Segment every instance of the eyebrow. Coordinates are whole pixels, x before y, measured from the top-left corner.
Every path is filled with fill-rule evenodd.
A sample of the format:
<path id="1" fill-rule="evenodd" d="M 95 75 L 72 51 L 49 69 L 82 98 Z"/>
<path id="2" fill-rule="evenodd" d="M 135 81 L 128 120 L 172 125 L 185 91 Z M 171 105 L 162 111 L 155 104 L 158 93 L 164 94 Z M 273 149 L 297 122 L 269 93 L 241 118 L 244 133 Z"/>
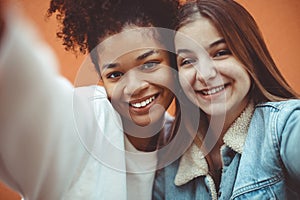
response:
<path id="1" fill-rule="evenodd" d="M 148 57 L 154 54 L 158 54 L 159 53 L 158 50 L 152 50 L 154 49 L 150 50 L 140 55 L 135 59 L 138 61 L 143 60 Z M 116 67 L 120 65 L 119 63 L 107 63 L 109 64 L 105 64 L 102 66 L 102 70 L 107 69 L 111 69 Z"/>
<path id="2" fill-rule="evenodd" d="M 107 63 L 109 64 L 105 64 L 102 66 L 102 70 L 107 69 L 109 69 L 117 67 L 119 64 L 117 63 Z"/>
<path id="3" fill-rule="evenodd" d="M 144 59 L 154 54 L 158 54 L 159 53 L 158 50 L 152 50 L 154 49 L 150 50 L 137 57 L 136 60 L 139 61 Z"/>
<path id="4" fill-rule="evenodd" d="M 187 54 L 193 52 L 187 49 L 178 49 L 177 52 L 177 54 L 181 54 L 182 52 L 182 54 L 186 53 Z"/>
<path id="5" fill-rule="evenodd" d="M 221 38 L 217 40 L 209 45 L 209 48 L 212 48 L 220 44 L 225 43 L 226 43 L 225 39 L 223 38 Z M 177 52 L 177 54 L 184 53 L 191 53 L 192 51 L 188 49 L 178 49 Z"/>
<path id="6" fill-rule="evenodd" d="M 220 39 L 216 41 L 209 45 L 209 48 L 211 48 L 220 44 L 225 43 L 226 43 L 225 39 L 224 38 L 220 38 Z"/>

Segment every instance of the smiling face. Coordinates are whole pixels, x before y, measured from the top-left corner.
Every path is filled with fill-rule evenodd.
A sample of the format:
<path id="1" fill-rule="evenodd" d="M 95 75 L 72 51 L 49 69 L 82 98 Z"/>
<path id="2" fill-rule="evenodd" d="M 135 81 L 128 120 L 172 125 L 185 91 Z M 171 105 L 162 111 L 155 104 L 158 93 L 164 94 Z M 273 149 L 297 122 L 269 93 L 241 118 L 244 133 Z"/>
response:
<path id="1" fill-rule="evenodd" d="M 177 58 L 180 81 L 187 96 L 209 116 L 227 114 L 226 117 L 231 119 L 231 123 L 243 110 L 248 102 L 248 94 L 251 84 L 250 77 L 242 64 L 233 56 L 224 39 L 209 19 L 208 19 L 199 15 L 196 20 L 181 27 L 175 37 L 175 45 L 178 56 Z"/>
<path id="2" fill-rule="evenodd" d="M 98 49 L 100 57 L 99 63 L 101 76 L 103 84 L 107 92 L 108 96 L 114 107 L 120 114 L 124 120 L 133 121 L 136 125 L 143 126 L 149 125 L 162 119 L 173 98 L 172 90 L 174 78 L 172 69 L 170 66 L 169 54 L 161 44 L 150 34 L 149 30 L 135 29 L 131 27 L 126 27 L 121 33 L 107 39 L 102 42 Z"/>

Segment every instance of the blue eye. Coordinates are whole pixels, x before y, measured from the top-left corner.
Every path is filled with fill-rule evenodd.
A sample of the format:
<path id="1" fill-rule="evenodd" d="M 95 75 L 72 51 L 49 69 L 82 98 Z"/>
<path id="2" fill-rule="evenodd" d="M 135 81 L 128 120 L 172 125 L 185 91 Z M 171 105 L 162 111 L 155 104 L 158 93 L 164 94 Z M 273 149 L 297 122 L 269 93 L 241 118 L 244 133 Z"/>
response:
<path id="1" fill-rule="evenodd" d="M 112 72 L 107 75 L 106 77 L 109 79 L 115 79 L 119 78 L 124 74 L 122 72 L 116 71 L 117 72 Z"/>
<path id="2" fill-rule="evenodd" d="M 152 62 L 147 62 L 140 66 L 141 71 L 142 70 L 146 70 L 151 69 L 155 67 L 159 64 L 161 63 L 158 61 L 150 61 Z"/>

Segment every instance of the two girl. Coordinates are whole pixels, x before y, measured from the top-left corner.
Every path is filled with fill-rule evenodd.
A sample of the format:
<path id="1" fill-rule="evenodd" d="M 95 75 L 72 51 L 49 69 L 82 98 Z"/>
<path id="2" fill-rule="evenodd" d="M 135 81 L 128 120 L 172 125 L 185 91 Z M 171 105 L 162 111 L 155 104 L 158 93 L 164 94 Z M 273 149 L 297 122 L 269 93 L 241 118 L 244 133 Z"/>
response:
<path id="1" fill-rule="evenodd" d="M 172 70 L 172 54 L 167 52 L 172 50 L 173 38 L 152 27 L 171 28 L 172 15 L 173 11 L 172 2 L 108 1 L 80 1 L 75 4 L 73 1 L 51 1 L 50 13 L 59 12 L 63 28 L 60 34 L 64 40 L 67 49 L 89 51 L 105 87 L 105 92 L 97 86 L 80 90 L 80 94 L 88 92 L 88 101 L 77 93 L 75 97 L 76 118 L 74 123 L 73 117 L 71 88 L 56 80 L 54 71 L 39 70 L 43 88 L 35 86 L 34 82 L 39 81 L 23 70 L 22 77 L 7 76 L 5 81 L 20 80 L 14 83 L 17 89 L 22 86 L 22 103 L 9 89 L 1 90 L 2 99 L 1 113 L 10 113 L 5 120 L 19 122 L 15 126 L 1 125 L 1 179 L 22 194 L 27 199 L 127 199 L 149 199 L 154 175 L 153 168 L 156 164 L 156 149 L 162 148 L 169 136 L 168 124 L 172 122 L 171 117 L 164 117 L 167 108 L 176 92 L 176 74 Z M 296 190 L 299 183 L 299 165 L 297 143 L 299 139 L 299 101 L 286 99 L 296 99 L 298 95 L 284 81 L 267 50 L 253 19 L 241 6 L 232 1 L 210 0 L 201 0 L 184 5 L 179 16 L 175 45 L 177 56 L 178 72 L 183 91 L 193 104 L 198 107 L 201 114 L 200 121 L 197 115 L 178 112 L 173 130 L 180 130 L 172 138 L 170 145 L 178 144 L 178 135 L 190 137 L 197 133 L 195 141 L 181 158 L 157 173 L 153 195 L 153 199 L 199 199 L 262 198 L 294 199 L 300 197 Z M 13 58 L 13 44 L 6 47 L 9 56 L 2 60 L 1 66 L 6 66 L 6 70 L 17 69 L 20 65 L 19 60 L 25 60 L 28 68 L 36 66 L 42 69 L 49 67 L 49 62 L 39 59 L 42 54 L 36 47 L 29 60 L 27 56 L 18 56 L 18 61 Z M 138 163 L 135 159 L 119 160 L 104 141 L 123 150 L 123 138 L 125 142 L 125 150 L 148 157 Z M 23 55 L 29 45 L 20 38 L 16 40 L 18 31 L 14 31 L 9 41 L 19 41 L 18 55 Z M 135 172 L 148 172 L 147 176 L 136 173 L 122 173 L 125 168 Z M 179 111 L 185 111 L 185 107 L 191 108 L 189 102 L 184 101 Z M 190 129 L 188 123 L 197 124 L 198 130 Z M 99 127 L 102 134 L 109 134 L 96 139 Z M 149 161 L 150 165 L 146 170 L 143 164 Z M 182 119 L 187 129 L 178 124 Z M 125 166 L 121 167 L 117 164 L 120 160 Z M 40 109 L 44 112 L 27 112 Z M 14 28 L 6 26 L 4 30 L 10 30 Z M 138 27 L 150 27 L 147 31 Z M 18 105 L 15 109 L 9 110 L 14 105 Z M 28 113 L 21 116 L 15 113 Z M 140 151 L 155 152 L 148 154 Z M 114 108 L 120 115 L 114 114 Z M 96 120 L 92 113 L 96 111 Z M 5 73 L 12 75 L 12 70 Z M 92 111 L 87 104 L 92 104 Z M 177 102 L 183 101 L 180 97 Z"/>
<path id="2" fill-rule="evenodd" d="M 1 103 L 0 150 L 1 154 L 0 169 L 0 176 L 3 181 L 27 199 L 151 199 L 152 186 L 157 162 L 157 150 L 164 146 L 170 132 L 170 126 L 173 120 L 166 112 L 177 90 L 177 74 L 174 69 L 175 58 L 172 53 L 174 32 L 162 29 L 171 27 L 176 1 L 160 1 L 142 2 L 137 0 L 115 1 L 98 0 L 90 1 L 58 1 L 54 0 L 50 2 L 49 14 L 58 13 L 57 18 L 61 21 L 62 30 L 58 35 L 62 37 L 67 49 L 84 52 L 89 52 L 104 87 L 94 86 L 73 89 L 68 82 L 58 77 L 57 73 L 53 68 L 57 64 L 48 49 L 32 32 L 29 26 L 22 25 L 21 17 L 15 20 L 13 12 L 1 10 L 5 22 L 4 33 L 1 39 L 0 63 L 3 74 L 1 88 Z"/>

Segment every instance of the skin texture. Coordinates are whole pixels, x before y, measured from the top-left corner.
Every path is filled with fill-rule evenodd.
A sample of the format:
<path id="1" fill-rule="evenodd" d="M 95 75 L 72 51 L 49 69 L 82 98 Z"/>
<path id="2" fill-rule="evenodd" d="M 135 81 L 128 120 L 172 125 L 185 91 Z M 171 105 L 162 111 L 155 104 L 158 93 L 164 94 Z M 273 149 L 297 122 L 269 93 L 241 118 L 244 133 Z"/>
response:
<path id="1" fill-rule="evenodd" d="M 170 73 L 171 69 L 158 67 L 159 70 L 147 70 L 147 74 L 139 70 L 130 70 L 131 68 L 139 66 L 145 61 L 132 63 L 138 56 L 145 53 L 145 46 L 138 46 L 143 49 L 139 52 L 131 46 L 142 44 L 147 45 L 153 36 L 146 34 L 142 37 L 135 34 L 131 35 L 124 35 L 124 30 L 136 27 L 150 27 L 173 28 L 173 22 L 178 5 L 178 1 L 168 0 L 159 0 L 145 1 L 133 0 L 129 1 L 123 0 L 93 0 L 89 1 L 81 0 L 75 2 L 72 0 L 63 1 L 59 0 L 51 0 L 48 15 L 56 15 L 61 28 L 56 34 L 62 40 L 66 50 L 84 54 L 88 53 L 92 54 L 95 48 L 99 48 L 91 58 L 97 72 L 102 79 L 103 84 L 114 107 L 120 114 L 122 119 L 124 132 L 127 136 L 131 136 L 130 141 L 139 150 L 151 151 L 157 147 L 156 143 L 159 133 L 162 129 L 164 121 L 164 111 L 174 97 L 168 90 L 169 86 Z M 118 75 L 123 74 L 121 79 L 115 77 L 116 73 L 111 77 L 117 78 L 112 81 L 102 74 L 108 69 L 103 70 L 103 65 L 120 62 Z M 155 48 L 161 48 L 160 42 L 173 51 L 173 36 L 169 37 L 160 36 L 159 41 L 152 41 L 151 45 L 155 44 Z M 138 109 L 130 106 L 129 101 L 134 104 L 139 105 L 145 100 L 150 99 L 154 94 L 156 98 L 148 108 Z M 114 38 L 117 34 L 122 36 L 110 45 L 111 40 L 107 41 L 110 37 Z M 158 53 L 151 56 L 167 56 L 161 51 L 153 51 Z M 152 73 L 151 81 L 142 80 L 146 77 L 148 78 Z M 160 66 L 169 65 L 169 62 L 161 62 Z M 147 64 L 148 68 L 151 65 L 156 66 L 152 64 Z M 129 87 L 123 88 L 128 83 Z M 144 87 L 141 92 L 137 91 Z M 113 69 L 109 66 L 109 70 Z M 134 74 L 138 74 L 136 78 Z M 97 45 L 101 43 L 100 47 Z"/>
<path id="2" fill-rule="evenodd" d="M 200 108 L 202 119 L 198 121 L 199 127 L 194 142 L 204 153 L 209 166 L 209 174 L 214 178 L 217 191 L 220 182 L 222 165 L 220 153 L 220 149 L 223 144 L 223 136 L 234 121 L 241 113 L 247 105 L 250 100 L 254 105 L 269 101 L 279 101 L 297 97 L 298 96 L 285 80 L 278 69 L 269 52 L 256 22 L 249 12 L 234 0 L 197 0 L 195 1 L 189 1 L 180 7 L 175 25 L 177 32 L 175 39 L 176 52 L 179 54 L 177 58 L 180 81 L 184 92 L 193 103 Z M 193 117 L 186 116 L 187 120 L 193 122 Z M 189 90 L 187 86 L 191 86 L 193 88 Z M 190 127 L 189 122 L 186 127 Z"/>
<path id="3" fill-rule="evenodd" d="M 220 180 L 220 171 L 222 164 L 220 153 L 220 149 L 223 144 L 223 135 L 248 104 L 249 98 L 248 94 L 250 89 L 251 83 L 250 77 L 244 67 L 230 51 L 222 35 L 217 30 L 210 20 L 203 17 L 199 14 L 196 20 L 181 27 L 175 37 L 175 47 L 178 54 L 177 58 L 179 75 L 180 82 L 184 91 L 190 100 L 202 110 L 207 116 L 209 128 L 208 127 L 211 142 L 204 143 L 203 150 L 209 152 L 206 157 L 212 175 L 218 184 Z M 205 137 L 206 130 L 202 136 Z M 192 89 L 187 89 L 191 86 Z"/>
<path id="4" fill-rule="evenodd" d="M 98 51 L 101 56 L 99 63 L 101 80 L 111 102 L 114 107 L 121 116 L 125 132 L 130 140 L 139 148 L 141 148 L 152 140 L 151 137 L 156 137 L 163 126 L 164 113 L 169 106 L 174 96 L 172 92 L 173 84 L 173 71 L 170 65 L 169 54 L 161 44 L 150 35 L 150 37 L 144 29 L 130 26 L 124 28 L 122 32 L 116 35 L 106 38 L 98 47 Z"/>
<path id="5" fill-rule="evenodd" d="M 189 37 L 191 39 L 183 38 L 181 34 L 177 34 L 175 38 L 176 52 L 179 53 L 177 60 L 180 80 L 184 90 L 189 98 L 207 114 L 208 118 L 215 116 L 226 116 L 224 132 L 234 120 L 243 110 L 249 101 L 248 94 L 251 84 L 250 77 L 242 64 L 233 56 L 226 43 L 223 37 L 209 20 L 199 15 L 197 20 L 182 27 L 178 30 L 180 32 L 185 36 Z M 187 90 L 187 85 L 191 85 L 193 90 Z"/>

